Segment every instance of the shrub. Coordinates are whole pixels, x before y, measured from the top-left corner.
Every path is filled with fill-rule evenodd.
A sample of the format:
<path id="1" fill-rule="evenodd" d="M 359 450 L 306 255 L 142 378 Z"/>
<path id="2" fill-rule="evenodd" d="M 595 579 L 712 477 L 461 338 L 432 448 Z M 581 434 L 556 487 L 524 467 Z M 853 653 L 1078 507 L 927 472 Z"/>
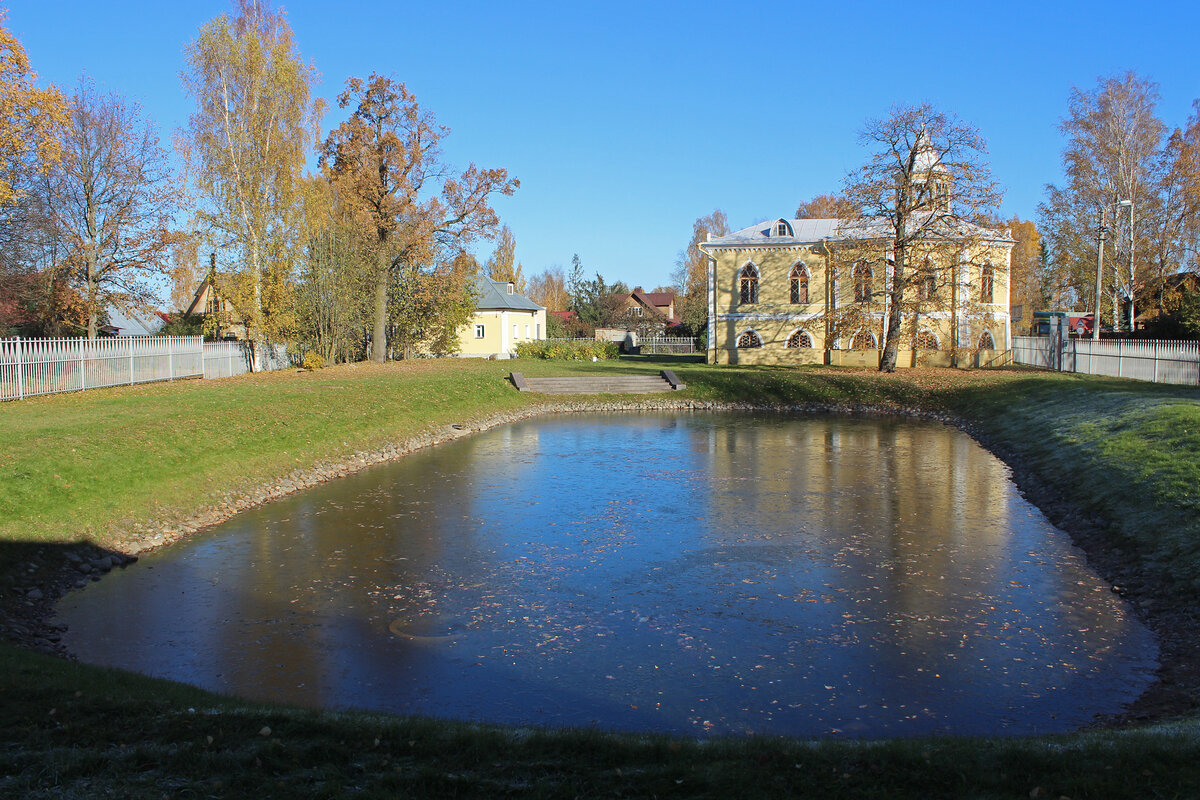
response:
<path id="1" fill-rule="evenodd" d="M 591 340 L 583 341 L 541 340 L 521 342 L 517 346 L 517 356 L 523 358 L 553 360 L 590 360 L 594 357 L 603 360 L 619 358 L 620 349 L 617 343 Z"/>
<path id="2" fill-rule="evenodd" d="M 309 351 L 305 355 L 301 365 L 303 369 L 310 371 L 322 368 L 325 362 L 324 358 L 317 353 Z"/>

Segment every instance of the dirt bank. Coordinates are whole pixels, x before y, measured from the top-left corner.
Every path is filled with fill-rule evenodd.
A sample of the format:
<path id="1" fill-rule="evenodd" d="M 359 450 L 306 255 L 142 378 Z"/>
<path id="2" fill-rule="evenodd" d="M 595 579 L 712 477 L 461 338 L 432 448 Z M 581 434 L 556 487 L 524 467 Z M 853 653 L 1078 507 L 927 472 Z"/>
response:
<path id="1" fill-rule="evenodd" d="M 146 521 L 112 533 L 108 550 L 92 546 L 12 545 L 6 562 L 0 570 L 0 634 L 23 647 L 69 658 L 60 641 L 62 630 L 53 623 L 54 604 L 67 592 L 134 562 L 140 553 L 164 547 L 254 507 L 305 489 L 469 434 L 545 414 L 609 411 L 756 411 L 792 414 L 832 413 L 863 416 L 898 415 L 943 422 L 965 431 L 1009 465 L 1016 485 L 1055 525 L 1069 533 L 1100 575 L 1133 606 L 1141 620 L 1156 634 L 1161 650 L 1156 682 L 1122 714 L 1095 720 L 1097 727 L 1118 727 L 1176 718 L 1194 712 L 1200 695 L 1200 626 L 1196 609 L 1178 604 L 1156 577 L 1131 571 L 1132 559 L 1118 547 L 1108 529 L 1022 465 L 1019 457 L 983 437 L 972 425 L 945 415 L 889 406 L 821 405 L 778 407 L 658 399 L 625 402 L 548 403 L 440 428 L 334 463 L 323 463 L 306 470 L 298 470 L 249 490 L 230 494 L 186 519 Z"/>

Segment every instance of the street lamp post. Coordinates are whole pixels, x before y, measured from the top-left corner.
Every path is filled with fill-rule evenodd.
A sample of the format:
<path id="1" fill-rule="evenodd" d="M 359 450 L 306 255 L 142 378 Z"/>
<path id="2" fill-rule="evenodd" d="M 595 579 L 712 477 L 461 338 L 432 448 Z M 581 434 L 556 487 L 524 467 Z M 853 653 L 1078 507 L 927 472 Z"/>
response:
<path id="1" fill-rule="evenodd" d="M 1129 243 L 1130 247 L 1129 256 L 1129 279 L 1130 283 L 1129 296 L 1129 330 L 1131 334 L 1134 330 L 1135 311 L 1134 302 L 1134 278 L 1135 274 L 1134 251 L 1135 246 L 1134 225 L 1134 204 L 1132 199 L 1119 200 L 1119 206 L 1129 207 Z"/>
<path id="2" fill-rule="evenodd" d="M 1104 246 L 1107 236 L 1107 228 L 1106 209 L 1102 209 L 1100 224 L 1098 232 L 1098 254 L 1095 285 L 1094 319 L 1092 329 L 1092 340 L 1099 340 L 1100 315 Z"/>

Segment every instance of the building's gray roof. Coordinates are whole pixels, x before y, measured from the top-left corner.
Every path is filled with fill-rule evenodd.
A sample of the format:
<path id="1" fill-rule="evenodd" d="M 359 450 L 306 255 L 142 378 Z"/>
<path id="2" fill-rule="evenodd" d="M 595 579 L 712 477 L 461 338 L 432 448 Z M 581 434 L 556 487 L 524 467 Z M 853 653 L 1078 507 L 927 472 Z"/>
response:
<path id="1" fill-rule="evenodd" d="M 111 306 L 108 311 L 109 324 L 118 329 L 117 335 L 124 336 L 150 336 L 158 332 L 164 326 L 164 321 L 155 314 L 145 314 L 135 310 Z"/>
<path id="2" fill-rule="evenodd" d="M 768 220 L 721 237 L 711 238 L 707 244 L 721 246 L 780 244 L 809 244 L 824 241 L 846 241 L 860 239 L 891 238 L 890 222 L 884 218 L 867 218 L 863 219 L 785 219 L 793 235 L 780 236 L 775 232 L 780 219 Z M 957 221 L 954 230 L 941 235 L 946 238 L 963 237 L 980 237 L 994 241 L 1007 242 L 1013 241 L 1007 232 L 982 227 L 966 221 Z"/>
<path id="3" fill-rule="evenodd" d="M 503 310 L 507 309 L 531 311 L 543 310 L 542 306 L 517 293 L 508 294 L 507 287 L 507 282 L 492 280 L 480 275 L 477 279 L 477 294 L 479 298 L 475 307 L 480 310 Z"/>

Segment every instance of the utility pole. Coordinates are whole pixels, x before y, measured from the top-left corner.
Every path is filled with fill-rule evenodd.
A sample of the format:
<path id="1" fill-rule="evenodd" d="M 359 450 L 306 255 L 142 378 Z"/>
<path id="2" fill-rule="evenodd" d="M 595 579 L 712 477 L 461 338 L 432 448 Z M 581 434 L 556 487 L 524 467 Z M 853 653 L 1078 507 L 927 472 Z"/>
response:
<path id="1" fill-rule="evenodd" d="M 216 294 L 215 278 L 216 272 L 216 253 L 211 251 L 210 256 L 209 285 L 209 305 L 213 310 L 212 316 L 214 320 L 214 335 L 216 342 L 221 340 L 219 301 Z"/>
<path id="2" fill-rule="evenodd" d="M 1103 262 L 1104 256 L 1104 246 L 1107 236 L 1107 228 L 1106 209 L 1102 209 L 1098 237 L 1098 255 L 1096 273 L 1094 315 L 1092 334 L 1092 340 L 1099 340 L 1100 316 Z"/>

